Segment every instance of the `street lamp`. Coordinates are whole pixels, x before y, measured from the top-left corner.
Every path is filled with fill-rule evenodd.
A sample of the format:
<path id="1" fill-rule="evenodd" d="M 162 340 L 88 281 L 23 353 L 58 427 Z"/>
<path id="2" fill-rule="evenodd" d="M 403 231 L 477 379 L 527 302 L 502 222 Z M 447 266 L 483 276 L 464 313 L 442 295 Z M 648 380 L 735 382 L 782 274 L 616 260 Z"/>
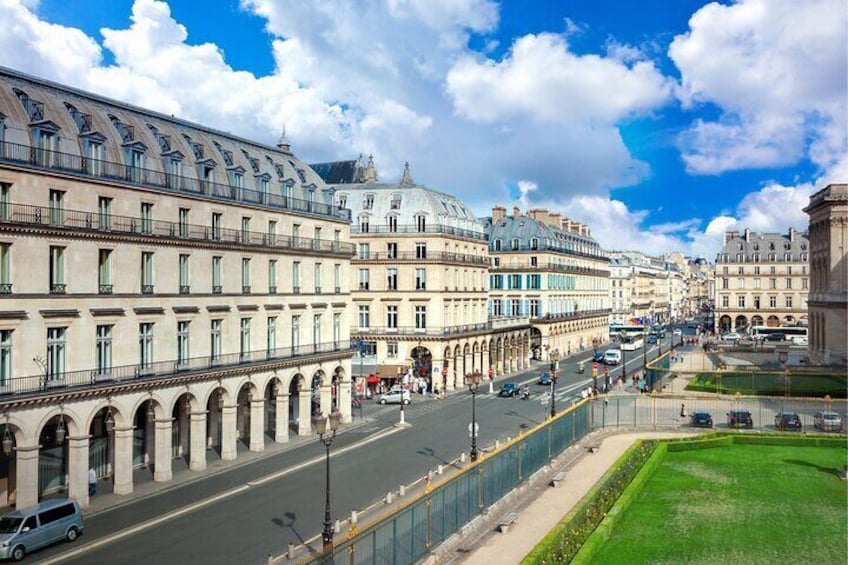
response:
<path id="1" fill-rule="evenodd" d="M 331 493 L 330 480 L 330 447 L 340 426 L 341 418 L 341 414 L 337 409 L 330 413 L 329 417 L 325 417 L 321 414 L 317 416 L 315 423 L 320 442 L 325 446 L 326 452 L 326 470 L 324 527 L 322 535 L 324 552 L 332 550 L 333 546 L 334 529 L 331 519 L 330 497 Z M 327 427 L 329 422 L 330 434 L 328 434 Z"/>
<path id="2" fill-rule="evenodd" d="M 551 363 L 550 362 L 551 382 L 551 405 L 550 414 L 551 418 L 554 418 L 556 414 L 555 400 L 557 376 L 556 373 L 557 365 L 559 358 L 559 352 L 557 348 L 556 350 L 551 351 L 549 355 Z"/>
<path id="3" fill-rule="evenodd" d="M 470 432 L 471 438 L 471 443 L 470 458 L 471 462 L 475 462 L 478 458 L 477 439 L 476 408 L 476 395 L 483 376 L 479 371 L 476 371 L 466 376 L 466 381 L 469 391 L 472 396 L 472 419 Z"/>

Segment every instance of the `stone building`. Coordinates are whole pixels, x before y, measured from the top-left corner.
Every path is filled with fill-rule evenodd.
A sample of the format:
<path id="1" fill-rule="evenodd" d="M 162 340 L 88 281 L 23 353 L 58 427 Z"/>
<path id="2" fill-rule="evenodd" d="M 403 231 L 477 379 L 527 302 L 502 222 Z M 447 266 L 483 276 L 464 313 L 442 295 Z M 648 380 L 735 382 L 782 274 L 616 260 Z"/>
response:
<path id="1" fill-rule="evenodd" d="M 399 183 L 378 183 L 371 158 L 365 166 L 360 160 L 312 165 L 315 169 L 335 181 L 337 205 L 352 210 L 351 238 L 358 248 L 352 262 L 354 319 L 351 333 L 362 345 L 362 355 L 352 366 L 353 373 L 371 381 L 357 383 L 361 387 L 394 384 L 408 376 L 423 379 L 431 389 L 450 390 L 464 385 L 465 375 L 477 371 L 487 374 L 502 374 L 524 369 L 528 362 L 529 320 L 527 316 L 489 316 L 487 310 L 487 292 L 489 261 L 487 235 L 483 225 L 463 203 L 453 196 L 416 184 L 407 164 Z"/>
<path id="2" fill-rule="evenodd" d="M 492 209 L 492 216 L 484 219 L 491 264 L 489 278 L 489 314 L 492 319 L 506 318 L 525 318 L 531 323 L 530 348 L 535 359 L 546 359 L 547 351 L 556 350 L 563 355 L 592 347 L 593 342 L 606 341 L 610 311 L 609 284 L 609 260 L 599 244 L 591 237 L 589 227 L 544 209 L 532 209 L 523 214 L 516 206 L 508 216 L 505 208 L 497 206 Z"/>
<path id="3" fill-rule="evenodd" d="M 103 486 L 121 495 L 133 491 L 134 469 L 147 468 L 150 480 L 168 482 L 176 465 L 203 470 L 208 461 L 236 459 L 239 444 L 252 451 L 262 450 L 266 442 L 286 442 L 290 433 L 311 434 L 311 416 L 338 407 L 346 421 L 350 419 L 349 272 L 353 246 L 349 241 L 350 213 L 333 204 L 333 191 L 282 142 L 271 146 L 0 68 L 0 407 L 4 450 L 0 454 L 0 504 L 26 506 L 60 490 L 86 506 L 88 468 L 106 480 Z"/>
<path id="4" fill-rule="evenodd" d="M 809 308 L 809 347 L 811 358 L 818 363 L 846 365 L 848 357 L 846 351 L 848 344 L 846 309 L 848 301 L 848 266 L 846 259 L 848 240 L 848 184 L 831 184 L 811 196 L 809 205 L 804 210 L 809 216 L 810 273 Z"/>
<path id="5" fill-rule="evenodd" d="M 609 252 L 611 277 L 610 286 L 610 298 L 612 305 L 610 321 L 618 323 L 628 323 L 632 320 L 640 320 L 644 323 L 657 323 L 666 322 L 679 316 L 680 305 L 683 300 L 683 274 L 676 265 L 661 258 L 651 257 L 636 251 L 624 252 Z"/>
<path id="6" fill-rule="evenodd" d="M 717 332 L 747 331 L 754 326 L 767 326 L 771 327 L 807 325 L 807 302 L 809 287 L 809 243 L 806 235 L 792 228 L 786 235 L 768 233 L 758 234 L 746 229 L 741 234 L 737 231 L 726 231 L 725 242 L 716 259 L 715 318 Z"/>

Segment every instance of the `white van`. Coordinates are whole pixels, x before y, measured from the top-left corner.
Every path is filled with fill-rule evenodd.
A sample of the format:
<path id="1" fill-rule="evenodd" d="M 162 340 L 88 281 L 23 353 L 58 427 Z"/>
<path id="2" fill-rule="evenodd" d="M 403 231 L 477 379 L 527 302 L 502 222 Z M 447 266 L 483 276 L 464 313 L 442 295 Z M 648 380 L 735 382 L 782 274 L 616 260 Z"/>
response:
<path id="1" fill-rule="evenodd" d="M 622 355 L 620 350 L 614 349 L 609 349 L 605 351 L 603 359 L 604 364 L 611 365 L 616 365 L 620 363 L 622 359 Z"/>
<path id="2" fill-rule="evenodd" d="M 74 541 L 83 533 L 82 511 L 76 501 L 67 499 L 48 499 L 37 505 L 13 511 L 0 516 L 0 558 L 20 561 L 28 553 L 61 540 Z"/>

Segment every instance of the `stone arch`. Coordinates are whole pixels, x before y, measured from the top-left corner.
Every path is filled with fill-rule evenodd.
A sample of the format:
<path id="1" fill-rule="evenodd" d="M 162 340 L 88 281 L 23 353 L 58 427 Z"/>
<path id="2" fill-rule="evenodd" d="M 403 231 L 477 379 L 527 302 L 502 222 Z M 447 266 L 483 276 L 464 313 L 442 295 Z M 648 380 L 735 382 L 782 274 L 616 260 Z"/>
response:
<path id="1" fill-rule="evenodd" d="M 77 491 L 71 488 L 71 478 L 70 473 L 72 468 L 84 465 L 88 462 L 79 462 L 75 459 L 81 455 L 81 450 L 71 448 L 71 443 L 76 443 L 83 438 L 87 442 L 87 436 L 81 426 L 82 418 L 71 408 L 58 407 L 54 406 L 44 414 L 37 428 L 37 443 L 39 447 L 38 478 L 37 494 L 39 499 L 48 494 L 69 490 Z M 87 492 L 68 492 L 74 496 L 86 496 Z"/>

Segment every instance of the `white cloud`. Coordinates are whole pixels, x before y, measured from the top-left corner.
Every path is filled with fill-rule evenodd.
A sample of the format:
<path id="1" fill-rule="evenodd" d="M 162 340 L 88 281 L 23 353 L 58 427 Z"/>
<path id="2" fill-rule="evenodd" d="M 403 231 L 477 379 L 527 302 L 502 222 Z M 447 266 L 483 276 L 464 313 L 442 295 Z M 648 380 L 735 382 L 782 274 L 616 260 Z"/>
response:
<path id="1" fill-rule="evenodd" d="M 526 118 L 550 122 L 594 122 L 613 124 L 628 117 L 646 113 L 661 106 L 671 95 L 672 83 L 661 74 L 651 62 L 641 61 L 629 66 L 618 60 L 592 55 L 579 56 L 570 52 L 566 40 L 560 35 L 545 33 L 537 35 L 525 35 L 516 40 L 506 58 L 496 61 L 469 54 L 460 58 L 446 75 L 446 87 L 458 112 L 469 119 L 484 122 L 495 122 Z"/>
<path id="2" fill-rule="evenodd" d="M 730 5 L 711 3 L 698 10 L 689 21 L 690 30 L 674 39 L 668 53 L 680 71 L 682 79 L 678 95 L 685 107 L 691 108 L 706 104 L 715 104 L 722 113 L 717 121 L 696 120 L 693 126 L 681 136 L 680 143 L 687 169 L 696 174 L 716 174 L 735 169 L 791 165 L 807 157 L 823 171 L 836 167 L 848 149 L 845 126 L 847 118 L 845 46 L 848 41 L 848 8 L 843 0 L 740 0 Z"/>

